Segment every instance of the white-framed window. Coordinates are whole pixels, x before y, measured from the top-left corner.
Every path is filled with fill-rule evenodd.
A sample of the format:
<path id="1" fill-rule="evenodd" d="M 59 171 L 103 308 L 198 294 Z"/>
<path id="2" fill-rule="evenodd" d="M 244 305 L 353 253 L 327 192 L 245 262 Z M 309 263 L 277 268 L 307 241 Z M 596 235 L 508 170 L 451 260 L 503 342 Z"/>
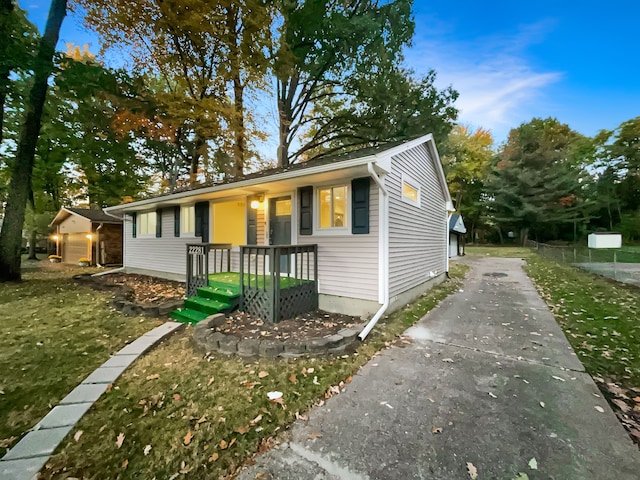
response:
<path id="1" fill-rule="evenodd" d="M 318 229 L 327 231 L 332 230 L 346 230 L 348 226 L 348 210 L 349 206 L 348 197 L 349 190 L 347 185 L 338 185 L 336 186 L 318 187 L 317 191 Z"/>
<path id="2" fill-rule="evenodd" d="M 195 234 L 195 208 L 193 204 L 188 206 L 181 206 L 180 219 L 180 232 L 181 236 L 186 235 L 191 235 Z"/>
<path id="3" fill-rule="evenodd" d="M 154 211 L 149 212 L 141 213 L 138 216 L 138 227 L 137 225 L 138 234 L 142 236 L 155 236 L 156 232 L 157 213 Z"/>
<path id="4" fill-rule="evenodd" d="M 417 182 L 403 174 L 402 177 L 401 190 L 402 201 L 411 204 L 415 206 L 420 207 L 421 190 L 420 186 Z"/>

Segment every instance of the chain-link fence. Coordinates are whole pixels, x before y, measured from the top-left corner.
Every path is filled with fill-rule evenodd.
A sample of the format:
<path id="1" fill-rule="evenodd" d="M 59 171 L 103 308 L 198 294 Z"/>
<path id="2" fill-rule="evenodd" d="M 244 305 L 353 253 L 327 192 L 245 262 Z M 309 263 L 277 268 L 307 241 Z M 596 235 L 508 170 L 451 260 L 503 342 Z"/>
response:
<path id="1" fill-rule="evenodd" d="M 559 246 L 529 241 L 527 245 L 535 250 L 542 256 L 560 263 L 569 264 L 596 274 L 605 276 L 621 282 L 628 283 L 640 286 L 640 247 L 625 247 L 618 249 L 592 249 L 585 246 Z"/>

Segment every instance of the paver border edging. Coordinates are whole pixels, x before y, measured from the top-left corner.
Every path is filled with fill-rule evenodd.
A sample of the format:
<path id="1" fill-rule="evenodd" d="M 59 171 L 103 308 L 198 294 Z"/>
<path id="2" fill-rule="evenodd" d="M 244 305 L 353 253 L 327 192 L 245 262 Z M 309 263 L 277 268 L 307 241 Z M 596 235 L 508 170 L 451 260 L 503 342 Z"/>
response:
<path id="1" fill-rule="evenodd" d="M 365 326 L 359 324 L 341 330 L 334 334 L 321 337 L 312 337 L 305 339 L 288 340 L 264 339 L 259 338 L 241 339 L 233 335 L 227 335 L 215 330 L 226 322 L 226 314 L 214 314 L 197 323 L 192 338 L 197 348 L 208 353 L 217 352 L 229 355 L 235 354 L 243 357 L 280 358 L 301 358 L 326 354 L 332 354 L 353 353 L 359 343 L 358 335 Z"/>
<path id="2" fill-rule="evenodd" d="M 137 359 L 158 343 L 184 327 L 184 324 L 176 322 L 166 322 L 144 334 L 121 349 L 87 377 L 44 417 L 15 445 L 0 459 L 0 480 L 33 480 L 58 446 L 84 415 L 110 386 Z"/>

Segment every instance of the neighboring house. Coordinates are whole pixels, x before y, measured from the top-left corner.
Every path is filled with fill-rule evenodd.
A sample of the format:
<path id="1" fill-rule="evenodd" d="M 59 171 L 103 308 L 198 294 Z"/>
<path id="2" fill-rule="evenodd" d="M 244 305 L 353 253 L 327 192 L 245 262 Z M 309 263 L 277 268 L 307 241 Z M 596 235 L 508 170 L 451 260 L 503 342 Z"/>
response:
<path id="1" fill-rule="evenodd" d="M 467 231 L 462 218 L 461 214 L 454 214 L 450 216 L 449 225 L 449 257 L 453 258 L 464 255 L 464 237 Z"/>
<path id="2" fill-rule="evenodd" d="M 240 271 L 240 245 L 317 245 L 317 281 L 320 309 L 365 316 L 375 313 L 377 317 L 416 298 L 434 283 L 442 280 L 448 269 L 448 215 L 453 209 L 442 167 L 432 135 L 427 135 L 414 140 L 259 172 L 225 183 L 155 197 L 107 208 L 106 212 L 124 215 L 124 266 L 126 271 L 180 280 L 185 280 L 187 258 L 186 245 L 200 243 L 231 244 L 231 271 Z M 289 270 L 304 269 L 303 261 L 297 262 L 292 254 Z"/>
<path id="3" fill-rule="evenodd" d="M 108 214 L 101 210 L 91 209 L 70 208 L 62 207 L 49 226 L 56 227 L 56 232 L 53 236 L 56 246 L 56 253 L 61 256 L 64 263 L 77 263 L 80 258 L 88 258 L 91 264 L 106 265 L 122 265 L 122 218 L 116 214 Z"/>

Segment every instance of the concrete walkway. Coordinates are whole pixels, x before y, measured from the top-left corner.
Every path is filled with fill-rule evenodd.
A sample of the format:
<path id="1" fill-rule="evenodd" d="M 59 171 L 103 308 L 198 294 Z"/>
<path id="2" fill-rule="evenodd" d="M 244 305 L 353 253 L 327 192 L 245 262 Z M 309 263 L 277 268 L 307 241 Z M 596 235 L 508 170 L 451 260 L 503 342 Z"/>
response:
<path id="1" fill-rule="evenodd" d="M 106 390 L 136 359 L 161 340 L 184 325 L 176 322 L 167 322 L 146 333 L 119 351 L 91 374 L 55 407 L 24 437 L 0 460 L 0 480 L 30 480 L 34 478 L 60 443 L 81 418 Z"/>
<path id="2" fill-rule="evenodd" d="M 257 458 L 257 463 L 240 473 L 239 479 L 309 480 L 314 479 L 438 479 L 469 479 L 468 464 L 477 471 L 477 479 L 637 480 L 640 472 L 640 454 L 584 369 L 552 316 L 521 267 L 520 259 L 482 258 L 468 262 L 474 267 L 463 289 L 450 297 L 406 333 L 409 343 L 389 349 L 370 361 L 354 378 L 346 391 L 310 413 L 308 422 L 296 421 L 283 445 Z"/>

